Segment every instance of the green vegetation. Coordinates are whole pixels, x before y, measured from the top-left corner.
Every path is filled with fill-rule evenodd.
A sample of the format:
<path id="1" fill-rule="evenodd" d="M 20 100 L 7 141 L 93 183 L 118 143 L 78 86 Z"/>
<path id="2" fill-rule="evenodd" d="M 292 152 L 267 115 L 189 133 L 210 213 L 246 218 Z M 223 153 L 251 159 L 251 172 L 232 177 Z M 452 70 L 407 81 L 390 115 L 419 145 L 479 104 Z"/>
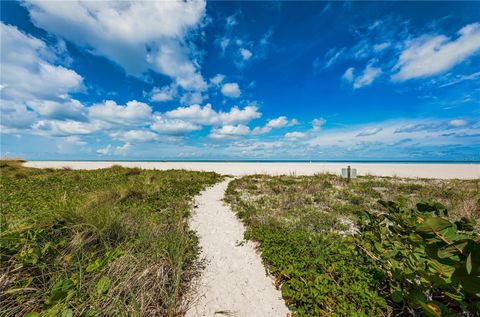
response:
<path id="1" fill-rule="evenodd" d="M 361 177 L 349 183 L 334 175 L 319 175 L 307 177 L 279 176 L 275 177 L 255 175 L 231 181 L 225 198 L 247 226 L 246 238 L 258 241 L 263 260 L 269 271 L 273 274 L 287 304 L 296 316 L 356 316 L 407 315 L 448 316 L 452 314 L 471 315 L 479 314 L 480 289 L 478 224 L 474 221 L 480 219 L 480 181 L 407 179 L 380 177 Z"/>
<path id="2" fill-rule="evenodd" d="M 475 221 L 463 218 L 453 223 L 448 220 L 448 211 L 440 203 L 417 203 L 416 210 L 400 207 L 392 202 L 381 202 L 388 212 L 380 214 L 375 214 L 365 211 L 361 221 L 361 235 L 358 235 L 357 244 L 365 255 L 375 260 L 380 276 L 385 279 L 384 288 L 379 290 L 386 296 L 390 296 L 398 309 L 407 308 L 413 313 L 416 308 L 428 316 L 451 316 L 455 313 L 480 313 L 480 236 L 474 232 Z"/>
<path id="3" fill-rule="evenodd" d="M 188 229 L 187 222 L 193 196 L 207 186 L 218 182 L 222 176 L 214 173 L 179 171 L 150 171 L 117 167 L 92 171 L 57 170 L 24 168 L 17 161 L 1 161 L 0 199 L 1 203 L 0 266 L 0 316 L 175 316 L 184 314 L 187 303 L 186 293 L 193 276 L 199 272 L 198 247 L 196 235 Z"/>

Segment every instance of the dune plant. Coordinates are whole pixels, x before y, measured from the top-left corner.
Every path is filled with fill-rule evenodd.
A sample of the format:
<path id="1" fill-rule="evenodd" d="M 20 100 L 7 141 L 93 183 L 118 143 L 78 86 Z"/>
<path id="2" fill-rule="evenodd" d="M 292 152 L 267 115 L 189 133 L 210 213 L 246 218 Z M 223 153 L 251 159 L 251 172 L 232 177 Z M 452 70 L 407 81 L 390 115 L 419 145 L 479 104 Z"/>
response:
<path id="1" fill-rule="evenodd" d="M 116 167 L 91 171 L 32 169 L 23 167 L 17 162 L 2 161 L 0 165 L 1 232 L 0 237 L 0 316 L 176 316 L 184 313 L 188 304 L 187 292 L 193 276 L 198 275 L 200 263 L 197 258 L 199 247 L 195 233 L 189 230 L 187 223 L 194 196 L 205 187 L 218 181 L 221 177 L 214 173 L 179 171 L 153 171 Z"/>
<path id="2" fill-rule="evenodd" d="M 226 199 L 247 227 L 246 238 L 257 241 L 264 263 L 282 292 L 283 298 L 295 316 L 451 316 L 478 316 L 478 225 L 474 219 L 480 219 L 480 207 L 476 205 L 480 198 L 480 180 L 454 180 L 408 179 L 370 176 L 360 177 L 349 183 L 334 175 L 320 174 L 304 177 L 253 175 L 234 180 L 228 186 Z M 434 200 L 443 203 L 419 203 Z M 391 200 L 396 203 L 382 202 Z"/>
<path id="3" fill-rule="evenodd" d="M 397 310 L 411 312 L 420 311 L 427 316 L 452 316 L 460 313 L 475 315 L 480 314 L 480 235 L 475 232 L 476 221 L 464 218 L 454 222 L 448 219 L 448 211 L 442 204 L 430 202 L 426 203 L 418 203 L 415 209 L 401 207 L 393 202 L 379 201 L 387 212 L 376 214 L 365 210 L 360 222 L 361 234 L 356 237 L 356 243 L 360 251 L 375 262 L 386 282 L 384 291 L 391 299 Z"/>

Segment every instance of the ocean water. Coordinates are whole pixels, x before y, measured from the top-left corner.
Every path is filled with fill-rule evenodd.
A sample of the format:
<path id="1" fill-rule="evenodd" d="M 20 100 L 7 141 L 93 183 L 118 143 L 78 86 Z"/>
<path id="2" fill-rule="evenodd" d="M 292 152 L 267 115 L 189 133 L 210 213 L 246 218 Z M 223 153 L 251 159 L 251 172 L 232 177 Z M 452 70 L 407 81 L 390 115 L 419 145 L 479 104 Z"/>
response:
<path id="1" fill-rule="evenodd" d="M 385 164 L 480 164 L 480 161 L 476 160 L 453 161 L 447 160 L 443 161 L 437 160 L 280 160 L 233 160 L 193 159 L 186 159 L 182 160 L 176 159 L 160 159 L 130 160 L 70 160 L 46 160 L 49 161 L 68 161 L 91 162 L 189 162 L 193 163 L 197 162 L 202 163 L 355 163 L 378 164 L 378 163 Z M 43 160 L 29 160 L 32 161 L 45 161 Z"/>

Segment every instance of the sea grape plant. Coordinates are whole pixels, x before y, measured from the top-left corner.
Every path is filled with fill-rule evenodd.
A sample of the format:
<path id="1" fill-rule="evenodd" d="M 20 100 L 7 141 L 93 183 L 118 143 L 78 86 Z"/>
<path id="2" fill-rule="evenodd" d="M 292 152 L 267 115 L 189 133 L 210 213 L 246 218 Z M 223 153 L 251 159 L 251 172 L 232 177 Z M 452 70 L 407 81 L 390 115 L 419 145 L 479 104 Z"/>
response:
<path id="1" fill-rule="evenodd" d="M 376 262 L 385 281 L 384 288 L 385 295 L 390 297 L 395 310 L 399 313 L 404 312 L 411 314 L 421 313 L 426 316 L 471 316 L 480 314 L 480 236 L 476 230 L 476 221 L 465 218 L 455 222 L 448 219 L 448 212 L 444 206 L 439 203 L 430 202 L 417 204 L 415 209 L 402 207 L 393 202 L 378 201 L 387 211 L 382 213 L 363 212 L 360 218 L 360 226 L 361 232 L 356 239 L 357 248 L 367 257 Z"/>

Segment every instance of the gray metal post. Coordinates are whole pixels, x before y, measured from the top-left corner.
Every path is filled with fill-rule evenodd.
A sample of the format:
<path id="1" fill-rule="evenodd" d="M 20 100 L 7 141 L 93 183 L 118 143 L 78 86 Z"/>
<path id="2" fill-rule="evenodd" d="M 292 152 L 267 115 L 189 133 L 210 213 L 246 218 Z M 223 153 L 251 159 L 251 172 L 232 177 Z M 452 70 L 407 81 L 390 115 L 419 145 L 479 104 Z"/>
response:
<path id="1" fill-rule="evenodd" d="M 351 180 L 351 169 L 350 164 L 347 168 L 347 181 L 350 182 Z"/>

